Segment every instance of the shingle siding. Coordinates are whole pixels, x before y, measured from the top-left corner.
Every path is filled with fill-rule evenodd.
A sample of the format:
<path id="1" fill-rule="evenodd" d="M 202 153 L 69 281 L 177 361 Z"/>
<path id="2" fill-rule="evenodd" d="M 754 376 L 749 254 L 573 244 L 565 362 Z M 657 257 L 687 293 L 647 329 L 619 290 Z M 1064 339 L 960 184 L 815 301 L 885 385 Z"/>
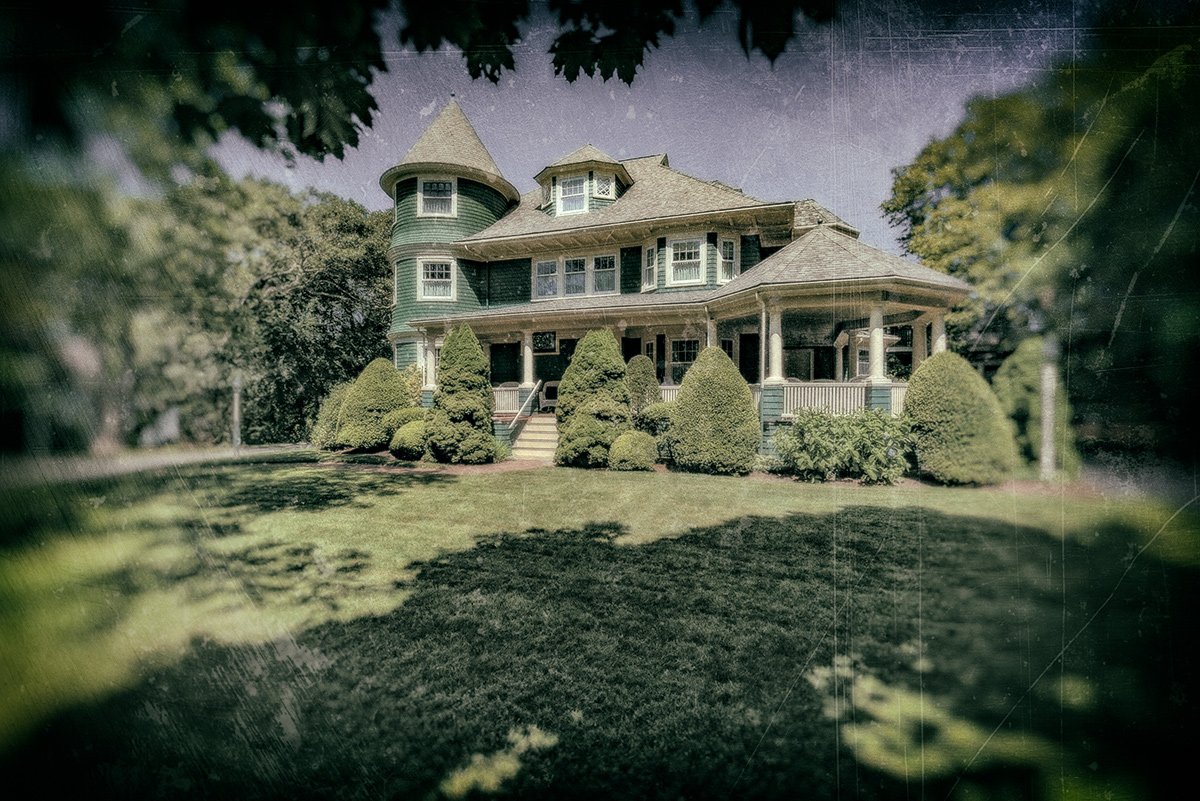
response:
<path id="1" fill-rule="evenodd" d="M 532 263 L 530 258 L 494 262 L 490 264 L 490 277 L 489 282 L 491 307 L 511 306 L 530 302 L 532 291 Z"/>
<path id="2" fill-rule="evenodd" d="M 418 301 L 418 267 L 420 256 L 400 259 L 396 267 L 396 281 L 397 303 L 393 308 L 392 323 L 389 333 L 409 332 L 415 330 L 407 325 L 408 319 L 479 311 L 482 307 L 483 289 L 486 285 L 485 265 L 463 260 L 455 263 L 455 299 L 451 301 Z"/>
<path id="3" fill-rule="evenodd" d="M 643 251 L 641 247 L 625 247 L 620 249 L 620 294 L 635 294 L 641 292 L 641 277 L 643 262 Z"/>
<path id="4" fill-rule="evenodd" d="M 740 252 L 740 271 L 745 273 L 761 261 L 760 242 L 760 237 L 757 235 L 741 235 Z"/>
<path id="5" fill-rule="evenodd" d="M 460 178 L 457 182 L 457 216 L 452 218 L 446 217 L 417 217 L 417 178 L 409 178 L 398 183 L 396 187 L 396 213 L 392 231 L 391 246 L 395 247 L 425 242 L 448 243 L 481 231 L 499 220 L 507 208 L 507 202 L 501 194 L 488 186 Z"/>

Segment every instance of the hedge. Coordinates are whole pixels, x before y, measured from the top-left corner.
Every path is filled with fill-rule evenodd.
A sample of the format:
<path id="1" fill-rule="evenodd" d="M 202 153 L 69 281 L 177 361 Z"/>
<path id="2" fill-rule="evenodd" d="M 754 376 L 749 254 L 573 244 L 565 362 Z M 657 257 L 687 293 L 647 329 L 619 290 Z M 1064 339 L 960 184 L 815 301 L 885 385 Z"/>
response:
<path id="1" fill-rule="evenodd" d="M 559 441 L 555 454 L 555 462 L 560 465 L 593 468 L 609 467 L 609 451 L 614 442 L 623 434 L 630 430 L 629 407 L 615 403 L 609 398 L 601 396 L 593 399 L 570 417 L 565 429 L 560 431 Z"/>
<path id="2" fill-rule="evenodd" d="M 329 392 L 321 402 L 316 419 L 313 423 L 308 438 L 310 445 L 316 448 L 327 450 L 331 450 L 337 447 L 337 436 L 338 420 L 343 402 L 353 384 L 352 380 L 334 385 Z"/>
<path id="3" fill-rule="evenodd" d="M 379 358 L 368 364 L 347 392 L 341 407 L 338 419 L 337 444 L 342 447 L 361 450 L 371 450 L 386 447 L 391 436 L 383 424 L 383 417 L 390 412 L 408 405 L 408 395 L 400 374 L 389 359 Z"/>
<path id="4" fill-rule="evenodd" d="M 636 421 L 646 407 L 662 401 L 661 389 L 656 377 L 654 363 L 644 355 L 639 354 L 631 359 L 626 366 L 626 382 L 629 392 L 631 414 Z"/>
<path id="5" fill-rule="evenodd" d="M 904 413 L 911 424 L 919 468 L 941 482 L 949 484 L 995 484 L 1008 478 L 1015 466 L 1016 455 L 1010 422 L 1004 414 L 995 395 L 984 379 L 960 356 L 946 350 L 927 359 L 914 372 L 909 382 Z"/>
<path id="6" fill-rule="evenodd" d="M 595 330 L 587 333 L 579 343 L 560 382 L 556 410 L 559 433 L 559 440 L 554 461 L 560 465 L 600 468 L 608 466 L 608 449 L 619 435 L 630 429 L 631 423 L 628 388 L 626 384 L 625 366 L 615 339 L 608 330 Z"/>
<path id="7" fill-rule="evenodd" d="M 391 411 L 383 417 L 383 423 L 385 430 L 389 433 L 389 437 L 405 425 L 414 421 L 424 420 L 427 410 L 418 406 L 411 406 Z"/>
<path id="8" fill-rule="evenodd" d="M 907 470 L 908 430 L 907 421 L 877 409 L 859 410 L 849 415 L 838 415 L 823 409 L 799 409 L 794 413 L 792 424 L 779 427 L 772 440 L 773 470 L 816 481 L 840 478 L 856 478 L 865 483 L 897 483 Z"/>
<path id="9" fill-rule="evenodd" d="M 422 420 L 415 420 L 407 423 L 397 430 L 391 440 L 389 450 L 397 459 L 407 461 L 416 461 L 421 459 L 425 453 L 426 423 Z"/>
<path id="10" fill-rule="evenodd" d="M 734 364 L 720 347 L 710 346 L 702 352 L 683 378 L 670 415 L 674 461 L 677 466 L 688 471 L 723 474 L 743 474 L 751 471 L 761 438 L 758 413 L 749 387 Z"/>

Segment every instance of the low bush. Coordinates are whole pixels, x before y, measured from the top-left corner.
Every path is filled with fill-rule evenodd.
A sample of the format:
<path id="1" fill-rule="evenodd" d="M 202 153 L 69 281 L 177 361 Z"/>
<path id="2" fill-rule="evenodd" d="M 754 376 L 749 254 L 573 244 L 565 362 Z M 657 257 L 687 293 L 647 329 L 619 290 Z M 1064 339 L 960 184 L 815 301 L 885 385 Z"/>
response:
<path id="1" fill-rule="evenodd" d="M 395 458 L 405 461 L 416 461 L 421 459 L 425 453 L 426 424 L 422 419 L 406 423 L 397 430 L 391 440 L 389 450 Z"/>
<path id="2" fill-rule="evenodd" d="M 337 436 L 338 418 L 346 395 L 353 384 L 350 380 L 333 386 L 327 396 L 321 401 L 316 419 L 312 424 L 308 438 L 309 444 L 316 448 L 327 450 L 331 450 L 337 447 Z"/>
<path id="3" fill-rule="evenodd" d="M 792 424 L 780 427 L 772 438 L 773 471 L 786 473 L 810 480 L 827 480 L 839 478 L 856 478 L 867 484 L 896 483 L 907 471 L 907 421 L 879 410 L 861 410 L 849 415 L 837 415 L 824 409 L 802 409 L 795 412 Z"/>
<path id="4" fill-rule="evenodd" d="M 390 437 L 401 428 L 409 423 L 420 420 L 424 420 L 427 409 L 417 406 L 414 407 L 407 407 L 389 412 L 383 419 L 383 424 Z"/>
<path id="5" fill-rule="evenodd" d="M 399 372 L 388 359 L 381 358 L 370 362 L 347 392 L 340 410 L 338 420 L 337 443 L 342 447 L 360 450 L 371 450 L 386 447 L 391 438 L 383 423 L 383 417 L 390 412 L 408 405 L 408 395 Z"/>
<path id="6" fill-rule="evenodd" d="M 574 412 L 561 435 L 555 454 L 555 462 L 560 465 L 593 468 L 603 468 L 609 466 L 609 450 L 618 437 L 630 430 L 629 407 L 614 402 L 609 398 L 599 397 Z"/>
<path id="7" fill-rule="evenodd" d="M 633 420 L 636 429 L 652 436 L 656 442 L 660 459 L 667 461 L 673 461 L 673 439 L 670 420 L 671 411 L 674 405 L 674 401 L 665 401 L 652 404 L 644 408 L 639 416 Z"/>
<path id="8" fill-rule="evenodd" d="M 609 469 L 622 471 L 652 470 L 658 458 L 658 446 L 653 436 L 642 431 L 627 431 L 619 436 L 613 443 L 609 452 Z"/>
<path id="9" fill-rule="evenodd" d="M 989 385 L 960 355 L 945 351 L 926 359 L 914 372 L 909 384 L 905 402 L 905 415 L 911 423 L 919 468 L 938 481 L 949 484 L 995 484 L 1008 478 L 1015 466 L 1016 456 L 1011 425 Z"/>
<path id="10" fill-rule="evenodd" d="M 718 347 L 708 347 L 702 352 L 683 378 L 670 415 L 673 457 L 676 465 L 688 471 L 719 474 L 743 474 L 749 472 L 753 466 L 761 439 L 758 413 L 749 387 L 730 358 Z"/>

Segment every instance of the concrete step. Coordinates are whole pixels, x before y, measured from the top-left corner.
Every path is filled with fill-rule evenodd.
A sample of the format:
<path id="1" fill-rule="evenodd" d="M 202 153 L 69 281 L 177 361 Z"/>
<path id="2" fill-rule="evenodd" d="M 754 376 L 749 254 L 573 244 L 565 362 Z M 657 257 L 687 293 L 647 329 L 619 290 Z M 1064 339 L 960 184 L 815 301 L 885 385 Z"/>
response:
<path id="1" fill-rule="evenodd" d="M 510 455 L 510 459 L 522 461 L 552 461 L 554 456 L 554 451 L 513 449 Z"/>

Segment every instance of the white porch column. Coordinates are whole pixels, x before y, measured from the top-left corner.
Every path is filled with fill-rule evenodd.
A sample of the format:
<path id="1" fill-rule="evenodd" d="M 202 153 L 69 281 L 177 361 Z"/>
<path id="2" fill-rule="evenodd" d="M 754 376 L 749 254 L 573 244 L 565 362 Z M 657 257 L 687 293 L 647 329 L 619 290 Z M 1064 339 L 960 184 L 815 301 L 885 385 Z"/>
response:
<path id="1" fill-rule="evenodd" d="M 940 313 L 934 316 L 932 320 L 932 354 L 944 352 L 947 348 L 947 340 L 945 326 L 944 315 Z"/>
<path id="2" fill-rule="evenodd" d="M 886 380 L 885 371 L 885 363 L 883 317 L 883 310 L 881 305 L 876 305 L 870 309 L 869 377 L 872 382 L 882 382 Z"/>
<path id="3" fill-rule="evenodd" d="M 533 331 L 531 329 L 523 331 L 522 360 L 522 388 L 531 389 L 534 385 Z"/>
<path id="4" fill-rule="evenodd" d="M 426 355 L 425 359 L 426 367 L 426 389 L 436 389 L 437 383 L 437 357 L 436 340 L 432 338 L 427 338 L 425 342 L 426 346 Z"/>
<path id="5" fill-rule="evenodd" d="M 715 320 L 709 317 L 706 322 L 706 347 L 711 347 L 719 344 L 717 329 L 717 324 Z"/>
<path id="6" fill-rule="evenodd" d="M 781 382 L 783 378 L 783 346 L 782 323 L 782 312 L 777 306 L 768 310 L 769 328 L 769 371 L 766 378 L 766 382 Z"/>
<path id="7" fill-rule="evenodd" d="M 838 344 L 835 348 L 835 363 L 834 380 L 840 382 L 844 380 L 844 347 Z"/>
<path id="8" fill-rule="evenodd" d="M 912 344 L 912 366 L 914 371 L 928 355 L 928 343 L 926 327 L 927 323 L 923 316 L 912 324 L 913 333 Z"/>

